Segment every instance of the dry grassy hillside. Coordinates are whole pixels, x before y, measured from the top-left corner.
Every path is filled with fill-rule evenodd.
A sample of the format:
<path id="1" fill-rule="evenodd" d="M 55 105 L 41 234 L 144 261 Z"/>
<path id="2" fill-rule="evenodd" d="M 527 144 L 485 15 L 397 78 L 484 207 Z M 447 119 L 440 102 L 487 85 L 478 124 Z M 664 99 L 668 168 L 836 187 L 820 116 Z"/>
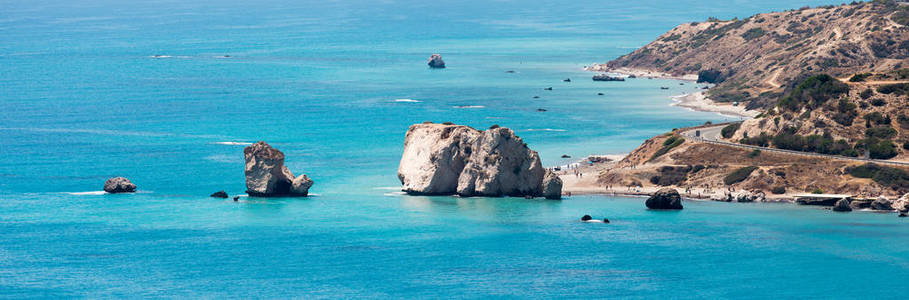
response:
<path id="1" fill-rule="evenodd" d="M 814 157 L 788 155 L 779 153 L 754 151 L 725 146 L 697 142 L 689 140 L 680 143 L 666 142 L 679 138 L 675 133 L 653 137 L 613 167 L 600 173 L 598 177 L 598 185 L 619 187 L 632 186 L 672 186 L 683 190 L 689 187 L 700 193 L 708 185 L 713 192 L 723 192 L 730 184 L 738 190 L 763 191 L 768 195 L 785 193 L 790 194 L 818 192 L 875 196 L 879 195 L 898 196 L 909 191 L 909 174 L 907 170 L 885 167 L 883 172 L 878 172 L 871 176 L 865 176 L 859 173 L 863 164 L 844 160 L 833 160 Z M 678 144 L 661 155 L 656 155 L 669 145 Z"/>
<path id="2" fill-rule="evenodd" d="M 719 84 L 708 92 L 711 100 L 728 102 L 735 101 L 746 103 L 750 109 L 773 107 L 786 90 L 793 88 L 798 82 L 812 74 L 825 73 L 838 77 L 846 77 L 862 72 L 887 73 L 909 66 L 909 6 L 901 5 L 894 1 L 877 1 L 870 3 L 863 3 L 760 14 L 742 20 L 695 22 L 678 26 L 644 47 L 604 65 L 594 66 L 592 70 L 609 70 L 623 67 L 668 73 L 679 76 L 686 74 L 699 74 L 701 80 Z"/>

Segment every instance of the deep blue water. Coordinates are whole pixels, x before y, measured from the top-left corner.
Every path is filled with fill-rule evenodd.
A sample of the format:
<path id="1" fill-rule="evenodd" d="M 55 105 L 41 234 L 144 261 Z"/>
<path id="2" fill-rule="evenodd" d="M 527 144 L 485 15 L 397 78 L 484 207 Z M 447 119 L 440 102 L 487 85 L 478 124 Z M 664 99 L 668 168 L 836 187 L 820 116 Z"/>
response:
<path id="1" fill-rule="evenodd" d="M 471 1 L 249 1 L 132 1 L 0 1 L 0 297 L 388 297 L 399 298 L 482 297 L 735 298 L 807 297 L 816 298 L 896 297 L 902 278 L 909 278 L 909 225 L 891 214 L 839 213 L 788 205 L 685 202 L 686 210 L 674 213 L 644 211 L 640 199 L 585 196 L 558 201 L 402 196 L 396 193 L 396 169 L 407 127 L 412 123 L 450 121 L 483 128 L 496 124 L 512 128 L 552 166 L 570 161 L 559 156 L 626 153 L 649 137 L 677 127 L 727 119 L 721 116 L 671 107 L 669 97 L 697 89 L 692 83 L 640 79 L 617 83 L 592 82 L 581 67 L 628 53 L 679 23 L 822 4 L 830 1 L 644 1 L 625 2 Z M 286 153 L 289 168 L 314 178 L 313 197 L 296 199 L 246 199 L 238 203 L 206 197 L 221 188 L 233 195 L 244 191 L 242 144 L 263 139 Z M 98 195 L 105 178 L 126 175 L 142 192 L 132 195 Z M 441 53 L 450 68 L 430 71 L 424 63 L 431 53 Z M 583 213 L 614 220 L 609 226 L 575 222 Z"/>

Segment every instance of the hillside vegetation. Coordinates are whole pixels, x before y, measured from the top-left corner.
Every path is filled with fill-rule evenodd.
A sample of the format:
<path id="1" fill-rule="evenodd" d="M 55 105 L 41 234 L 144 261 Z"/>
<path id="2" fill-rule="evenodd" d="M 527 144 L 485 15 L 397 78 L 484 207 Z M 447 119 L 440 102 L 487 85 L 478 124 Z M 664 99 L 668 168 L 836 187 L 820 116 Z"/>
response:
<path id="1" fill-rule="evenodd" d="M 894 1 L 877 1 L 869 3 L 856 3 L 838 6 L 828 6 L 754 15 L 745 19 L 719 20 L 712 18 L 706 22 L 694 22 L 678 26 L 641 48 L 606 64 L 592 67 L 593 70 L 612 70 L 620 68 L 630 68 L 677 75 L 698 74 L 699 81 L 717 84 L 709 92 L 709 97 L 716 101 L 745 103 L 749 109 L 764 109 L 776 106 L 782 96 L 812 75 L 827 74 L 835 78 L 850 78 L 857 73 L 892 74 L 909 65 L 909 6 L 901 5 Z"/>

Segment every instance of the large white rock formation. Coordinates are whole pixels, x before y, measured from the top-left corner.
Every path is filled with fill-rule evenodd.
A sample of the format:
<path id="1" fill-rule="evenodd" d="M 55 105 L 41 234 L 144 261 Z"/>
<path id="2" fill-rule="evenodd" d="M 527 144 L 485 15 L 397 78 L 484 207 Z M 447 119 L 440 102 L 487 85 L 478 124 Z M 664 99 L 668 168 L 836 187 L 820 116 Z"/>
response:
<path id="1" fill-rule="evenodd" d="M 398 172 L 404 191 L 410 194 L 431 195 L 492 196 L 526 196 L 537 197 L 544 196 L 551 199 L 559 199 L 561 194 L 561 180 L 542 166 L 538 153 L 531 151 L 511 129 L 495 126 L 483 132 L 463 125 L 423 123 L 411 126 L 406 135 L 404 150 Z"/>
<path id="2" fill-rule="evenodd" d="M 304 174 L 295 178 L 293 173 L 284 165 L 284 154 L 280 151 L 274 148 L 262 141 L 244 148 L 244 154 L 246 162 L 245 169 L 247 192 L 250 196 L 266 197 L 277 196 L 307 196 L 309 188 L 314 182 Z"/>

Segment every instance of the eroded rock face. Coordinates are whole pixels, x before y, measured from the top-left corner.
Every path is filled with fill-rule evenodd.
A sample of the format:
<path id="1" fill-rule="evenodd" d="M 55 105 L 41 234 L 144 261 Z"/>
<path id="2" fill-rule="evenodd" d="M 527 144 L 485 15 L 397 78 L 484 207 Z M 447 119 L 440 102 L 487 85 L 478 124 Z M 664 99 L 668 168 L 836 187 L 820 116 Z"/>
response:
<path id="1" fill-rule="evenodd" d="M 677 190 L 672 188 L 664 188 L 659 190 L 646 200 L 645 205 L 650 209 L 673 209 L 678 210 L 683 209 L 681 202 L 681 197 Z"/>
<path id="2" fill-rule="evenodd" d="M 476 143 L 476 148 L 468 159 L 466 164 L 458 179 L 458 194 L 464 196 L 538 196 L 542 195 L 542 182 L 545 172 L 537 153 L 529 149 L 510 129 L 499 127 L 482 132 Z"/>
<path id="3" fill-rule="evenodd" d="M 136 185 L 130 182 L 127 178 L 121 177 L 115 177 L 107 180 L 104 185 L 104 191 L 108 193 L 131 193 L 136 191 Z"/>
<path id="4" fill-rule="evenodd" d="M 307 176 L 306 174 L 302 174 L 294 179 L 291 186 L 291 194 L 303 196 L 308 196 L 308 191 L 310 187 L 314 184 L 314 181 Z"/>
<path id="5" fill-rule="evenodd" d="M 445 63 L 442 59 L 440 54 L 432 54 L 428 61 L 428 65 L 432 68 L 445 68 Z"/>
<path id="6" fill-rule="evenodd" d="M 412 125 L 406 134 L 404 151 L 398 170 L 398 176 L 403 185 L 403 190 L 409 194 L 430 195 L 493 196 L 537 197 L 544 196 L 554 199 L 561 195 L 561 180 L 554 175 L 544 182 L 547 172 L 542 166 L 538 154 L 530 149 L 509 129 L 496 126 L 485 131 L 481 131 L 465 126 L 449 124 L 436 124 L 427 123 Z M 544 187 L 548 187 L 548 193 L 544 193 Z"/>
<path id="7" fill-rule="evenodd" d="M 891 201 L 885 197 L 882 196 L 877 199 L 874 200 L 871 204 L 871 209 L 874 210 L 893 210 Z"/>
<path id="8" fill-rule="evenodd" d="M 552 172 L 547 170 L 545 176 L 543 180 L 543 196 L 547 199 L 556 200 L 561 199 L 561 194 L 563 183 L 559 176 Z"/>
<path id="9" fill-rule="evenodd" d="M 901 212 L 909 212 L 909 194 L 905 194 L 892 203 L 892 208 Z"/>
<path id="10" fill-rule="evenodd" d="M 295 179 L 293 174 L 284 164 L 284 153 L 261 141 L 244 149 L 244 154 L 246 162 L 245 170 L 247 190 L 247 194 L 251 196 L 265 197 L 280 196 L 306 196 L 308 193 L 308 189 L 312 184 L 311 179 L 308 184 L 303 190 L 304 181 L 301 181 L 300 188 L 296 190 L 293 186 Z M 304 174 L 300 176 L 308 180 Z"/>

